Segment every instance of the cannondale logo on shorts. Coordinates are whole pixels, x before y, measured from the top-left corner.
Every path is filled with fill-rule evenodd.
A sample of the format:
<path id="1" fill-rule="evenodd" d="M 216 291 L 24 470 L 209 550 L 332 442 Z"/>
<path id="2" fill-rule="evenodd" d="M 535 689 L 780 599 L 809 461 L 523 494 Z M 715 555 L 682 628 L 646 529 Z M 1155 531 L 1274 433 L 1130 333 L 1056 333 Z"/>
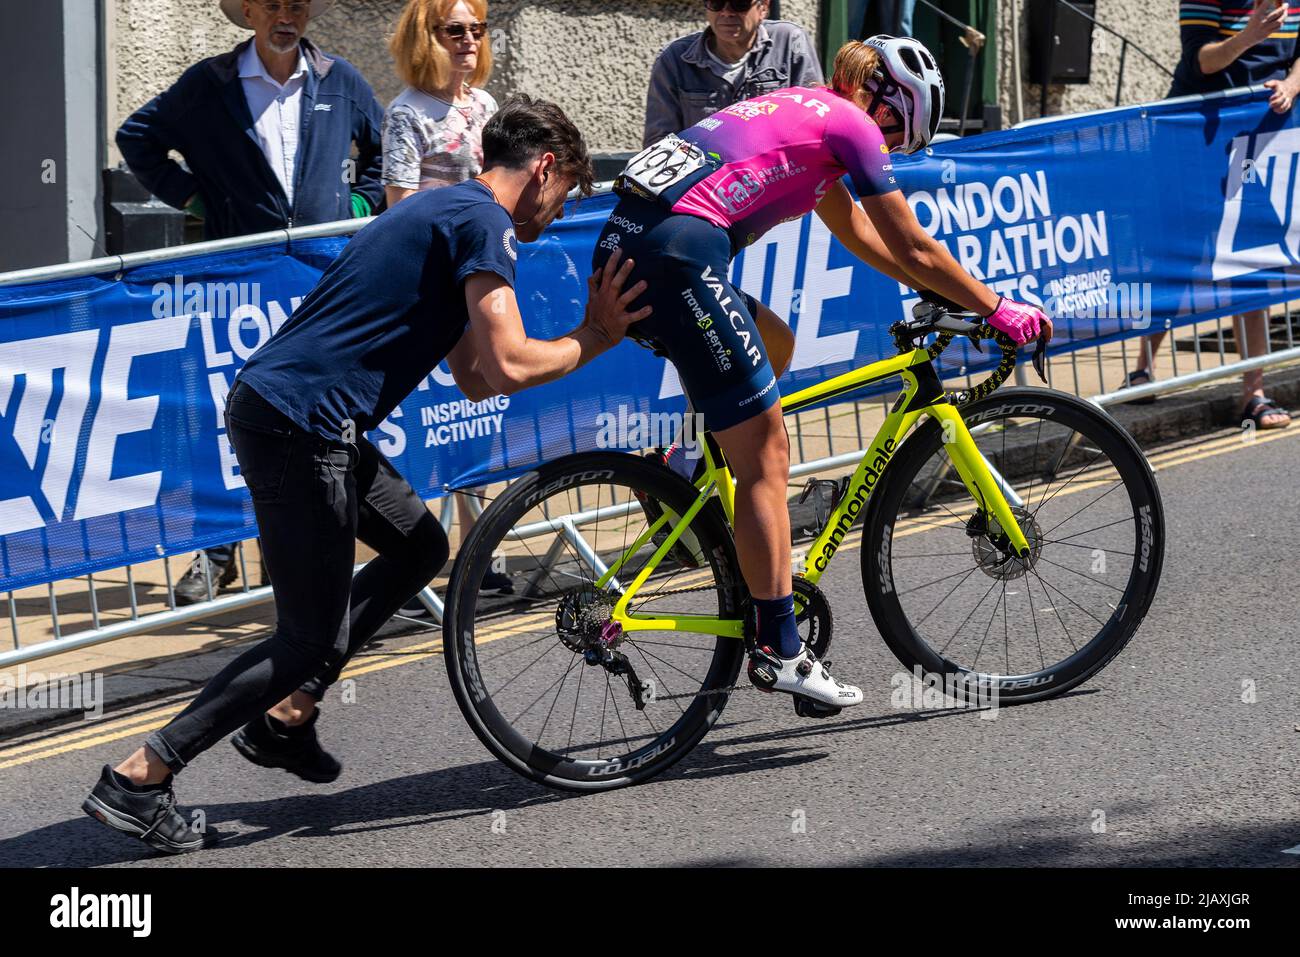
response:
<path id="1" fill-rule="evenodd" d="M 626 232 L 634 235 L 643 232 L 644 226 L 628 219 L 620 215 L 612 214 L 608 220 L 608 224 L 620 227 Z"/>
<path id="2" fill-rule="evenodd" d="M 517 244 L 515 230 L 509 227 L 503 234 L 503 245 L 506 253 L 513 261 L 517 261 Z"/>

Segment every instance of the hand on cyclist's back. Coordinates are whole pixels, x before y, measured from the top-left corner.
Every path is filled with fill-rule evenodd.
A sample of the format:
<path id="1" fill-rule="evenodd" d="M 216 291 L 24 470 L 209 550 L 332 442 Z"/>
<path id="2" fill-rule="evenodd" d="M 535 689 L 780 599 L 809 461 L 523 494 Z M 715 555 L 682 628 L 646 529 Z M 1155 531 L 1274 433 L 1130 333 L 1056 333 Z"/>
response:
<path id="1" fill-rule="evenodd" d="M 589 295 L 583 323 L 595 332 L 611 347 L 622 340 L 631 324 L 648 317 L 653 310 L 648 305 L 632 313 L 629 308 L 648 287 L 645 281 L 638 282 L 624 292 L 623 288 L 634 266 L 633 259 L 624 259 L 620 266 L 621 250 L 615 250 L 602 268 L 597 270 L 588 280 Z"/>
<path id="2" fill-rule="evenodd" d="M 1044 333 L 1049 341 L 1053 332 L 1052 322 L 1043 311 L 1034 306 L 1001 298 L 997 308 L 986 320 L 991 326 L 1009 336 L 1018 346 L 1036 340 Z"/>

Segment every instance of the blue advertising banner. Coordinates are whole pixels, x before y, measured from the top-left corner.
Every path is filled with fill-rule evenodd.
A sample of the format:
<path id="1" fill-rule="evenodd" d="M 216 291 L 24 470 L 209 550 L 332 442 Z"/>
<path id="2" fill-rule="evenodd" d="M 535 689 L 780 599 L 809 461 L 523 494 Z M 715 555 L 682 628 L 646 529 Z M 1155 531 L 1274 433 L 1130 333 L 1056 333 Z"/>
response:
<path id="1" fill-rule="evenodd" d="M 0 590 L 8 590 L 254 536 L 253 513 L 220 417 L 226 391 L 243 361 L 276 331 L 348 240 L 338 236 L 183 257 L 106 275 L 0 287 Z M 1300 252 L 1300 219 L 1293 214 L 1300 131 L 1294 118 L 1270 113 L 1266 93 L 1251 92 L 1075 117 L 945 144 L 925 156 L 897 160 L 896 172 L 924 229 L 945 243 L 967 269 L 1009 297 L 1043 304 L 1058 321 L 1054 353 L 1291 299 Z M 507 398 L 471 404 L 457 390 L 444 364 L 434 371 L 370 437 L 425 497 L 510 477 L 550 458 L 603 445 L 646 413 L 681 413 L 685 402 L 675 375 L 665 361 L 628 342 L 562 381 Z M 732 279 L 790 321 L 798 337 L 791 368 L 780 383 L 785 393 L 891 354 L 888 325 L 909 313 L 915 294 L 855 260 L 813 215 L 778 226 L 736 258 Z M 615 197 L 583 200 L 536 243 L 520 247 L 519 298 L 530 335 L 549 338 L 572 328 L 582 317 L 592 247 Z M 988 358 L 957 347 L 949 352 L 947 372 L 985 368 Z"/>

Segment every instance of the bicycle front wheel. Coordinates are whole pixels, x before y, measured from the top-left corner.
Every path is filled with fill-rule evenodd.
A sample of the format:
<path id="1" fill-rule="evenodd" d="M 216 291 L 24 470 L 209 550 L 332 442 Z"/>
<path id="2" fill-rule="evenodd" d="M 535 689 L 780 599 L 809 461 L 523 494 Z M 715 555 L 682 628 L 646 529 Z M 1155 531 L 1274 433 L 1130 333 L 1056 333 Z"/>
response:
<path id="1" fill-rule="evenodd" d="M 642 781 L 660 773 L 691 750 L 719 717 L 744 660 L 742 640 L 670 628 L 624 632 L 611 625 L 611 610 L 697 496 L 697 490 L 667 468 L 626 453 L 591 453 L 566 458 L 520 477 L 482 515 L 462 547 L 450 581 L 444 619 L 445 658 L 457 702 L 476 735 L 498 759 L 521 774 L 553 788 L 583 791 L 606 790 Z M 633 597 L 628 609 L 634 615 L 740 618 L 745 594 L 729 529 L 715 498 L 702 509 Z M 492 597 L 479 591 L 486 572 L 506 570 L 517 587 L 515 595 Z"/>
<path id="2" fill-rule="evenodd" d="M 1150 606 L 1161 574 L 1165 536 L 1163 510 L 1153 474 L 1137 444 L 1110 416 L 1074 396 L 1042 389 L 1007 389 L 962 411 L 976 445 L 1002 484 L 1013 513 L 1031 548 L 1027 561 L 1008 554 L 1005 537 L 975 503 L 948 456 L 939 424 L 931 420 L 903 443 L 868 508 L 861 559 L 864 585 L 874 620 L 889 647 L 908 669 L 942 685 L 949 695 L 963 701 L 995 695 L 1002 702 L 1030 701 L 1060 694 L 1098 673 L 1130 641 Z"/>

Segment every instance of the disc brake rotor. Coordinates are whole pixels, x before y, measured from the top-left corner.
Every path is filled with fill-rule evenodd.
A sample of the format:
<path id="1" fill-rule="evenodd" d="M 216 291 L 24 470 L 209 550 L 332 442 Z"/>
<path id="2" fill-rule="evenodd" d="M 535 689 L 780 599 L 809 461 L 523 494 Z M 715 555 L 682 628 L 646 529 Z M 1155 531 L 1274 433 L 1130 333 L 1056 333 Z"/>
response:
<path id="1" fill-rule="evenodd" d="M 972 539 L 972 552 L 978 568 L 988 577 L 1003 580 L 1014 580 L 1022 577 L 1035 566 L 1042 549 L 1042 529 L 1032 514 L 1022 506 L 1011 506 L 1011 511 L 1029 546 L 1029 556 L 1027 560 L 1019 559 L 1007 535 L 999 529 L 989 529 L 983 513 L 978 513 L 967 523 L 967 533 Z"/>

